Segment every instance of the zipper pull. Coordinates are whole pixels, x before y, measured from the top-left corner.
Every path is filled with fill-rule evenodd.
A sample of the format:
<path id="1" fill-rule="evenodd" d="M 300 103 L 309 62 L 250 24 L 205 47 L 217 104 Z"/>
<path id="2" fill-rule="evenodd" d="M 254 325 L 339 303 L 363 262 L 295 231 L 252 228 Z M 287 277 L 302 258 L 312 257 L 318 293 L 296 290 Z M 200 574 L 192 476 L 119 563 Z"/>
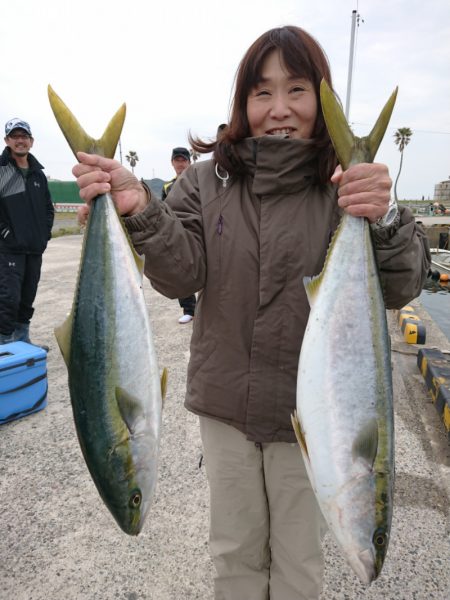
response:
<path id="1" fill-rule="evenodd" d="M 229 178 L 229 173 L 225 170 L 224 169 L 225 174 L 224 176 L 220 175 L 219 171 L 219 167 L 218 163 L 216 163 L 215 170 L 216 176 L 222 181 L 222 185 L 224 189 L 225 188 L 227 184 L 227 182 Z"/>
<path id="2" fill-rule="evenodd" d="M 219 236 L 220 234 L 221 236 L 223 229 L 223 216 L 221 215 L 220 214 L 219 219 L 217 225 L 216 230 Z"/>

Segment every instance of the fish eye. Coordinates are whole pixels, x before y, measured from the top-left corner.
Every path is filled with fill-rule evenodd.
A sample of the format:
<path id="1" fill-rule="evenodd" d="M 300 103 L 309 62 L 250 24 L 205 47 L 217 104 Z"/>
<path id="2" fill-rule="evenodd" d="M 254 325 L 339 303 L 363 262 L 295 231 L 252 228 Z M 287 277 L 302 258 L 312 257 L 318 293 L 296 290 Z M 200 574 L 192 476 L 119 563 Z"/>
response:
<path id="1" fill-rule="evenodd" d="M 136 490 L 132 492 L 132 493 L 129 500 L 129 504 L 130 508 L 138 508 L 141 504 L 142 499 L 142 495 L 140 491 Z"/>
<path id="2" fill-rule="evenodd" d="M 387 536 L 385 530 L 381 529 L 377 529 L 374 534 L 373 537 L 373 542 L 376 548 L 380 549 L 385 547 L 387 543 Z"/>

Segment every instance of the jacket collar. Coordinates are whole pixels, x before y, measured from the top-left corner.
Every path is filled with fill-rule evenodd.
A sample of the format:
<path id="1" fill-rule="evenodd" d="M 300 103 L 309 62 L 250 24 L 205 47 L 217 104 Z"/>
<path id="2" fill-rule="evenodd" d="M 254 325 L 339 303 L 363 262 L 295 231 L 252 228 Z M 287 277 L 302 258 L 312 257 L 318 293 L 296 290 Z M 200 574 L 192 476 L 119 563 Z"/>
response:
<path id="1" fill-rule="evenodd" d="M 244 139 L 235 146 L 239 156 L 245 164 L 248 172 L 253 178 L 252 190 L 255 194 L 288 193 L 294 193 L 310 185 L 314 182 L 317 169 L 317 157 L 318 151 L 314 140 L 295 140 L 278 136 L 264 136 Z"/>
<path id="2" fill-rule="evenodd" d="M 11 164 L 17 167 L 16 161 L 12 158 L 10 149 L 7 145 L 3 151 L 0 157 L 0 166 L 4 166 L 8 164 Z M 34 156 L 30 152 L 28 155 L 28 161 L 30 170 L 39 170 L 37 169 L 43 170 L 44 168 Z"/>

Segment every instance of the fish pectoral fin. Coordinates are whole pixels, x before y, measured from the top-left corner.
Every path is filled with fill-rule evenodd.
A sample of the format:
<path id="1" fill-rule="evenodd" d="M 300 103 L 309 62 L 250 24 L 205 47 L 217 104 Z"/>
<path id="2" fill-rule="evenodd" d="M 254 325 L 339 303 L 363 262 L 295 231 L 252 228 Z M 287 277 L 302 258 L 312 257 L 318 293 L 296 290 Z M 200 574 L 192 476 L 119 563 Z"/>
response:
<path id="1" fill-rule="evenodd" d="M 116 440 L 115 445 L 109 448 L 108 453 L 108 459 L 111 459 L 113 456 L 121 454 L 123 452 L 127 453 L 127 448 L 130 438 L 130 431 L 123 429 L 124 432 L 121 438 Z"/>
<path id="2" fill-rule="evenodd" d="M 353 443 L 352 448 L 352 456 L 354 460 L 360 458 L 369 464 L 370 468 L 373 468 L 378 449 L 378 439 L 379 435 L 378 430 L 378 421 L 374 418 L 368 421 L 362 428 Z"/>
<path id="3" fill-rule="evenodd" d="M 168 373 L 167 368 L 164 368 L 161 377 L 161 391 L 162 401 L 164 402 L 167 391 L 167 389 Z"/>
<path id="4" fill-rule="evenodd" d="M 296 411 L 295 410 L 293 415 L 291 415 L 291 420 L 296 437 L 299 445 L 303 452 L 305 457 L 309 458 L 308 453 L 305 437 Z"/>
<path id="5" fill-rule="evenodd" d="M 70 359 L 70 350 L 71 340 L 72 326 L 73 322 L 72 313 L 70 313 L 65 321 L 59 326 L 54 329 L 55 336 L 62 355 L 67 367 L 69 365 Z"/>
<path id="6" fill-rule="evenodd" d="M 113 159 L 124 123 L 126 110 L 125 104 L 122 105 L 110 121 L 102 137 L 97 141 L 86 133 L 70 110 L 49 85 L 48 88 L 48 95 L 51 107 L 58 123 L 70 147 L 75 155 L 79 151 L 98 154 Z"/>
<path id="7" fill-rule="evenodd" d="M 139 422 L 142 420 L 142 403 L 137 398 L 120 387 L 115 387 L 115 394 L 119 410 L 123 420 L 131 434 L 135 433 L 138 427 Z"/>
<path id="8" fill-rule="evenodd" d="M 322 109 L 326 125 L 328 131 L 337 156 L 343 170 L 346 170 L 350 165 L 355 142 L 355 137 L 348 124 L 343 111 L 337 99 L 325 79 L 322 79 L 320 86 L 320 97 Z"/>

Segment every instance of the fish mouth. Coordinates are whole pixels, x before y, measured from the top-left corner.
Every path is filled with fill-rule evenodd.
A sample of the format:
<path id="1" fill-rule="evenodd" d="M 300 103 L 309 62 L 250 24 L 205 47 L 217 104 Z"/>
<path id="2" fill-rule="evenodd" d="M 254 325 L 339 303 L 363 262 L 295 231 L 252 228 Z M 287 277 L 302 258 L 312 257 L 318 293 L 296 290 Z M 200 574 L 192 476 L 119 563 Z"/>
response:
<path id="1" fill-rule="evenodd" d="M 349 559 L 352 567 L 363 584 L 368 585 L 372 583 L 378 576 L 378 571 L 376 567 L 375 558 L 373 550 L 369 548 L 361 551 L 357 554 L 353 554 Z"/>
<path id="2" fill-rule="evenodd" d="M 146 515 L 146 509 L 142 513 L 140 510 L 135 512 L 135 513 L 123 515 L 122 513 L 115 513 L 111 507 L 108 507 L 113 515 L 117 523 L 122 531 L 127 534 L 131 536 L 138 536 L 141 531 L 142 531 Z"/>

